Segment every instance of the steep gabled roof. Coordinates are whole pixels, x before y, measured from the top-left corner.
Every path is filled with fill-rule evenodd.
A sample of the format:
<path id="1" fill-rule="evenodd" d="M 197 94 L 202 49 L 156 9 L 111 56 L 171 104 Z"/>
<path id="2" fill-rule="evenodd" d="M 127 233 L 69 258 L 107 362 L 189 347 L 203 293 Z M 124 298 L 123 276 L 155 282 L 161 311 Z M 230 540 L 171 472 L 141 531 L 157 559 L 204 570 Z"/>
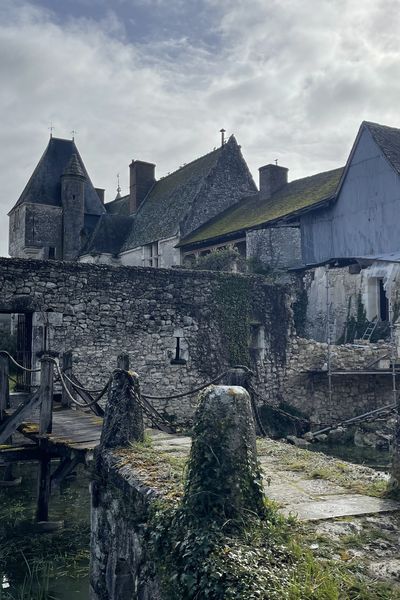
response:
<path id="1" fill-rule="evenodd" d="M 98 254 L 106 253 L 115 255 L 119 253 L 132 226 L 132 217 L 116 215 L 103 214 L 99 219 L 97 224 L 91 236 L 80 252 L 80 256 L 92 253 Z"/>
<path id="2" fill-rule="evenodd" d="M 366 121 L 364 121 L 361 126 L 362 129 L 364 125 L 369 130 L 375 142 L 380 148 L 387 159 L 397 172 L 400 174 L 400 129 Z"/>
<path id="3" fill-rule="evenodd" d="M 122 250 L 127 250 L 160 239 L 164 239 L 176 235 L 179 229 L 179 224 L 189 211 L 205 179 L 216 164 L 222 148 L 219 148 L 184 166 L 167 176 L 157 181 L 141 205 L 135 216 L 133 227 Z"/>
<path id="4" fill-rule="evenodd" d="M 317 205 L 334 197 L 337 186 L 343 172 L 343 168 L 336 169 L 293 181 L 284 186 L 269 199 L 261 200 L 258 193 L 246 197 L 214 219 L 201 227 L 181 241 L 177 246 L 185 246 L 200 243 L 204 241 L 219 238 L 227 235 L 270 224 L 278 220 L 295 214 L 300 211 Z"/>
<path id="5" fill-rule="evenodd" d="M 104 213 L 105 209 L 97 194 L 89 177 L 74 141 L 51 137 L 47 147 L 14 208 L 24 203 L 34 203 L 45 204 L 55 206 L 61 206 L 61 177 L 64 173 L 65 169 L 70 165 L 75 153 L 79 165 L 79 169 L 86 176 L 85 187 L 85 213 L 89 214 L 100 215 Z"/>

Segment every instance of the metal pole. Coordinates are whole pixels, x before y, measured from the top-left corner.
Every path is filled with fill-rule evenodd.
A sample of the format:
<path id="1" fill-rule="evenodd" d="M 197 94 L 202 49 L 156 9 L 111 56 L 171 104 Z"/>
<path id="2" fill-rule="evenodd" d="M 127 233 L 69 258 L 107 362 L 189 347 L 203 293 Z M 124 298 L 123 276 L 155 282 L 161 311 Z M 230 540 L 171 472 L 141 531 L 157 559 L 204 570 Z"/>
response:
<path id="1" fill-rule="evenodd" d="M 327 324 L 327 359 L 328 381 L 328 390 L 330 405 L 330 410 L 332 407 L 332 385 L 331 362 L 331 341 L 330 318 L 330 299 L 329 276 L 329 265 L 326 265 L 325 271 L 326 279 L 326 302 Z"/>
<path id="2" fill-rule="evenodd" d="M 394 332 L 393 314 L 392 305 L 392 301 L 389 297 L 389 319 L 390 329 L 391 351 L 391 359 L 392 381 L 392 387 L 393 401 L 396 405 L 397 401 L 396 370 L 396 359 L 397 355 L 396 348 L 396 342 Z M 397 406 L 397 412 L 399 416 L 399 406 Z"/>

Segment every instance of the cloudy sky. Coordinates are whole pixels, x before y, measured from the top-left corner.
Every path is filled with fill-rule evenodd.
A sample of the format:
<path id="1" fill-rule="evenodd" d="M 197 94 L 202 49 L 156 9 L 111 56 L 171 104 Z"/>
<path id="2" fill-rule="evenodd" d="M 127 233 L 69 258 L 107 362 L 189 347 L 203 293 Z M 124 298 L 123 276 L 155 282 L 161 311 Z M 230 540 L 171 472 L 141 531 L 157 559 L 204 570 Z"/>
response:
<path id="1" fill-rule="evenodd" d="M 0 0 L 0 107 L 1 114 L 0 211 L 0 255 L 7 255 L 8 210 L 14 205 L 47 144 L 51 121 L 58 137 L 71 137 L 71 130 L 77 130 L 76 142 L 95 186 L 105 187 L 108 201 L 115 196 L 116 174 L 120 172 L 123 191 L 127 191 L 129 162 L 133 158 L 156 162 L 158 177 L 218 146 L 221 126 L 236 136 L 255 178 L 258 167 L 279 158 L 279 164 L 288 167 L 291 179 L 343 165 L 362 119 L 400 127 L 399 101 L 400 97 L 400 0 L 169 0 Z"/>

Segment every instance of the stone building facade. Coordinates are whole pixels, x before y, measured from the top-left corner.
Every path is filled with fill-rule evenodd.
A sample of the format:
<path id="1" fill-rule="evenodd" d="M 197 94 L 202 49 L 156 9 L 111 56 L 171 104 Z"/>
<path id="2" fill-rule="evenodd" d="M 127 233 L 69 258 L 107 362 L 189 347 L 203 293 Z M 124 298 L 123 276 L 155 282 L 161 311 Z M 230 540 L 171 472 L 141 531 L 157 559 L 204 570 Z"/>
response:
<path id="1" fill-rule="evenodd" d="M 99 218 L 105 212 L 103 190 L 96 190 L 92 184 L 73 140 L 65 140 L 51 137 L 47 147 L 18 201 L 9 213 L 9 254 L 14 257 L 25 258 L 74 260 L 78 258 L 82 246 L 92 233 Z"/>
<path id="2" fill-rule="evenodd" d="M 181 251 L 177 246 L 181 238 L 239 201 L 246 195 L 258 191 L 235 138 L 231 136 L 221 147 L 181 167 L 157 181 L 154 164 L 134 159 L 130 165 L 130 186 L 128 195 L 121 196 L 119 187 L 116 199 L 104 205 L 104 190 L 94 188 L 73 140 L 65 140 L 51 137 L 50 142 L 17 203 L 10 212 L 9 252 L 11 257 L 74 260 L 91 263 L 153 267 L 168 267 L 181 265 Z"/>

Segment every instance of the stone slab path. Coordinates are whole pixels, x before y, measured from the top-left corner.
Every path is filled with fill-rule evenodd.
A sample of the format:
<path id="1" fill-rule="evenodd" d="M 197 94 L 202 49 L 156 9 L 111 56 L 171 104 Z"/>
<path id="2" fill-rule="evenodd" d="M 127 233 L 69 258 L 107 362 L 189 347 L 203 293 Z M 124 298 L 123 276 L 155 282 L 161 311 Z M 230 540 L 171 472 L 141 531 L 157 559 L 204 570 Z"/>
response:
<path id="1" fill-rule="evenodd" d="M 308 477 L 306 473 L 290 469 L 287 465 L 283 464 L 279 456 L 293 451 L 290 446 L 269 440 L 263 440 L 261 453 L 259 457 L 264 477 L 264 487 L 267 496 L 278 503 L 281 512 L 286 515 L 293 515 L 302 521 L 313 521 L 335 519 L 333 518 L 400 511 L 400 503 L 387 499 L 383 499 L 361 494 L 356 494 L 347 488 L 325 479 Z M 178 456 L 188 455 L 192 439 L 185 436 L 173 436 L 152 430 L 154 448 Z M 321 455 L 321 461 L 326 460 L 329 464 L 330 458 Z M 358 467 L 365 473 L 366 467 Z M 277 447 L 279 452 L 273 453 Z M 270 445 L 271 452 L 267 451 Z M 352 468 L 357 469 L 353 464 Z M 371 471 L 372 475 L 377 475 Z"/>

